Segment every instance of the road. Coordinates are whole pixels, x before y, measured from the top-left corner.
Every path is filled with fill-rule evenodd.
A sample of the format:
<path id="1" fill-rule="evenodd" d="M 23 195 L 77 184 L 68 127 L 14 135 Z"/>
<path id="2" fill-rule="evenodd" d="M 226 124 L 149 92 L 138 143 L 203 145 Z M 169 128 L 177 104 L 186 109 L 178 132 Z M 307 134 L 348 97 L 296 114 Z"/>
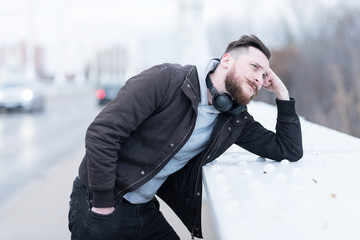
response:
<path id="1" fill-rule="evenodd" d="M 45 112 L 32 114 L 23 112 L 0 113 L 0 206 L 10 199 L 17 192 L 24 188 L 43 174 L 54 165 L 84 146 L 84 140 L 86 129 L 89 124 L 101 109 L 97 106 L 93 89 L 83 89 L 48 97 Z"/>
<path id="2" fill-rule="evenodd" d="M 3 239 L 22 240 L 69 239 L 69 232 L 67 228 L 67 221 L 68 203 L 72 182 L 79 164 L 83 155 L 85 133 L 88 126 L 101 109 L 96 103 L 93 89 L 85 89 L 71 93 L 63 94 L 48 98 L 46 112 L 37 114 L 31 114 L 18 112 L 8 113 L 0 112 L 0 231 Z M 185 227 L 165 203 L 161 203 L 161 210 L 182 240 L 190 238 L 190 234 Z M 203 202 L 203 215 L 204 239 L 213 240 L 215 236 L 207 203 Z"/>

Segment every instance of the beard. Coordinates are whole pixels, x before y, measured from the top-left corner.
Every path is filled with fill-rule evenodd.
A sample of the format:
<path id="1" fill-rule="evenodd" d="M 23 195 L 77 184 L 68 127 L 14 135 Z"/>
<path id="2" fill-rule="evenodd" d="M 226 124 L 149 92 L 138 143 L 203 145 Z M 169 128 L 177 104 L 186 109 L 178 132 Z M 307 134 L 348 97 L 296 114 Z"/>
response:
<path id="1" fill-rule="evenodd" d="M 258 86 L 250 81 L 244 79 L 244 80 L 240 78 L 235 76 L 236 74 L 234 67 L 227 73 L 225 80 L 225 87 L 226 89 L 233 98 L 236 103 L 244 106 L 248 104 L 258 93 Z M 255 88 L 255 94 L 251 96 L 246 95 L 245 91 L 243 90 L 243 86 L 249 84 L 251 85 L 249 86 L 254 86 Z"/>

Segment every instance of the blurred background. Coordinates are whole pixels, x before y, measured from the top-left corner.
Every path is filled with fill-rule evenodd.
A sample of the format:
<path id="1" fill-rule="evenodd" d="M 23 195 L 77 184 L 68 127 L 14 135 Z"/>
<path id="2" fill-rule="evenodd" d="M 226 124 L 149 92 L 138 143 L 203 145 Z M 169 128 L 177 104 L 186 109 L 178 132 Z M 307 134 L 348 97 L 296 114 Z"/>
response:
<path id="1" fill-rule="evenodd" d="M 307 119 L 359 137 L 360 129 L 358 122 L 360 116 L 359 93 L 359 52 L 360 18 L 358 1 L 352 0 L 275 0 L 271 1 L 259 0 L 226 0 L 222 1 L 208 0 L 154 0 L 150 1 L 142 0 L 129 1 L 113 0 L 96 1 L 91 0 L 0 0 L 0 83 L 17 80 L 31 81 L 46 88 L 46 94 L 57 93 L 65 88 L 92 87 L 107 83 L 123 83 L 126 79 L 152 65 L 164 62 L 197 63 L 208 57 L 220 57 L 227 43 L 238 38 L 243 34 L 256 34 L 271 48 L 273 55 L 271 62 L 273 68 L 288 85 L 292 94 L 298 101 L 298 111 Z M 272 96 L 268 97 L 265 92 L 258 100 L 274 102 Z"/>
<path id="2" fill-rule="evenodd" d="M 360 66 L 360 3 L 356 0 L 224 0 L 131 0 L 0 0 L 0 206 L 17 190 L 22 188 L 49 168 L 84 147 L 84 140 L 86 128 L 100 110 L 129 77 L 155 64 L 170 62 L 185 64 L 197 64 L 211 57 L 220 57 L 229 42 L 237 39 L 244 34 L 256 34 L 272 51 L 271 66 L 289 88 L 292 97 L 296 99 L 298 113 L 308 120 L 360 138 Z M 256 100 L 274 104 L 274 96 L 263 90 Z"/>

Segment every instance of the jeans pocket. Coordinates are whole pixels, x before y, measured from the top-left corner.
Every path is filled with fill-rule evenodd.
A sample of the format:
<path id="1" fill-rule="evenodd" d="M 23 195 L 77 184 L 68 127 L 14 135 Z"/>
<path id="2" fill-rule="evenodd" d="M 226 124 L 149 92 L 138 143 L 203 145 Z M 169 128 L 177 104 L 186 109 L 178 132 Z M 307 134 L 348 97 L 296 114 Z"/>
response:
<path id="1" fill-rule="evenodd" d="M 83 240 L 83 224 L 86 213 L 89 207 L 89 203 L 85 200 L 88 198 L 88 195 L 84 186 L 83 186 L 78 178 L 76 178 L 73 183 L 73 186 L 72 191 L 70 195 L 69 207 L 68 218 L 68 227 L 71 233 L 71 239 L 74 240 Z"/>
<path id="2" fill-rule="evenodd" d="M 114 212 L 112 212 L 108 214 L 100 214 L 95 212 L 90 209 L 89 208 L 88 214 L 95 218 L 101 219 L 105 219 L 112 218 L 113 214 L 114 216 L 116 211 L 116 206 L 113 211 Z"/>
<path id="3" fill-rule="evenodd" d="M 69 207 L 68 220 L 68 227 L 71 233 L 71 239 L 81 239 L 81 228 L 79 225 L 79 221 L 77 221 L 78 213 L 78 202 L 76 201 L 70 201 L 69 203 L 70 209 Z"/>
<path id="4" fill-rule="evenodd" d="M 69 207 L 68 220 L 69 221 L 68 226 L 70 231 L 76 230 L 74 228 L 75 226 L 77 214 L 78 209 L 77 208 L 78 203 L 74 201 L 70 201 L 69 203 Z"/>
<path id="5" fill-rule="evenodd" d="M 100 214 L 94 212 L 89 209 L 87 213 L 87 215 L 84 222 L 84 229 L 85 239 L 89 240 L 102 239 L 110 240 L 111 239 L 116 239 L 116 235 L 118 227 L 115 215 L 117 210 L 116 206 L 114 210 L 112 213 L 104 215 Z"/>

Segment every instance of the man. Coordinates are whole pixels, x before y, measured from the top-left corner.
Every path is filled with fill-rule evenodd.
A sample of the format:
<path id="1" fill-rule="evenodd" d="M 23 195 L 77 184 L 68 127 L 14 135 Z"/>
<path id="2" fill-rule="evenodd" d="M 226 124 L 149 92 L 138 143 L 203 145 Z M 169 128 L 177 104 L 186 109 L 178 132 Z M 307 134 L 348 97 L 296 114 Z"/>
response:
<path id="1" fill-rule="evenodd" d="M 285 159 L 296 161 L 302 157 L 302 144 L 300 122 L 295 110 L 295 100 L 290 98 L 287 88 L 269 66 L 270 52 L 256 36 L 244 36 L 229 44 L 221 59 L 212 59 L 205 68 L 167 64 L 155 66 L 130 79 L 118 93 L 117 97 L 108 104 L 89 126 L 86 136 L 86 153 L 79 169 L 79 176 L 75 179 L 70 203 L 69 220 L 69 228 L 72 233 L 72 239 L 180 239 L 161 213 L 155 195 L 159 196 L 174 210 L 193 236 L 201 238 L 202 166 L 218 157 L 234 143 L 260 156 L 279 161 Z M 276 134 L 264 128 L 247 112 L 246 106 L 262 87 L 275 93 L 278 110 Z"/>

